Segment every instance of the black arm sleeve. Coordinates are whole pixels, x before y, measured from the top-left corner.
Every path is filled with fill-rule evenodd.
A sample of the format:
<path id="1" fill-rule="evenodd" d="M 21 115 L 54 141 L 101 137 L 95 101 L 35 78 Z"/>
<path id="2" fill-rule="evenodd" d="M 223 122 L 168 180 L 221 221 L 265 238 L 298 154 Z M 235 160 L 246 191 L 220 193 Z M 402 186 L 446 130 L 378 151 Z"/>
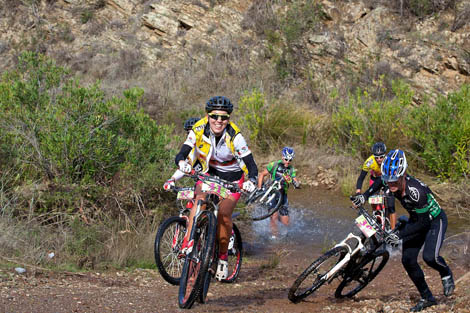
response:
<path id="1" fill-rule="evenodd" d="M 377 179 L 366 191 L 363 195 L 366 201 L 368 199 L 371 194 L 373 194 L 379 190 L 381 189 L 379 188 L 385 187 L 385 184 L 384 184 L 382 179 Z"/>
<path id="2" fill-rule="evenodd" d="M 247 167 L 248 171 L 248 175 L 250 179 L 252 179 L 250 178 L 256 179 L 258 175 L 258 169 L 253 157 L 252 153 L 250 153 L 250 154 L 242 158 L 242 159 Z"/>
<path id="3" fill-rule="evenodd" d="M 395 213 L 395 199 L 394 195 L 390 193 L 391 194 L 386 195 L 385 198 L 386 203 L 386 207 L 388 211 L 388 213 L 392 214 Z"/>
<path id="4" fill-rule="evenodd" d="M 360 189 L 362 188 L 363 182 L 367 174 L 367 171 L 362 170 L 357 180 L 356 187 L 356 189 Z"/>
<path id="5" fill-rule="evenodd" d="M 187 158 L 192 149 L 189 145 L 183 144 L 178 154 L 176 155 L 175 160 L 176 165 L 178 166 L 179 161 L 184 160 Z"/>

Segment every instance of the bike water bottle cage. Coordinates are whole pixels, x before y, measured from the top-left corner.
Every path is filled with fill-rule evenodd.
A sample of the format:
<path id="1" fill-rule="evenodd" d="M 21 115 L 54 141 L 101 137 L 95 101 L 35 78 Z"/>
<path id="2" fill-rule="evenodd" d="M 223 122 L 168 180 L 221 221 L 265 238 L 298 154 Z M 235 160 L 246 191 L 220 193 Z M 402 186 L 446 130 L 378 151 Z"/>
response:
<path id="1" fill-rule="evenodd" d="M 382 178 L 385 182 L 396 182 L 402 176 L 403 176 L 407 168 L 407 164 L 405 155 L 402 150 L 397 149 L 395 150 L 391 150 L 387 155 L 381 166 Z"/>

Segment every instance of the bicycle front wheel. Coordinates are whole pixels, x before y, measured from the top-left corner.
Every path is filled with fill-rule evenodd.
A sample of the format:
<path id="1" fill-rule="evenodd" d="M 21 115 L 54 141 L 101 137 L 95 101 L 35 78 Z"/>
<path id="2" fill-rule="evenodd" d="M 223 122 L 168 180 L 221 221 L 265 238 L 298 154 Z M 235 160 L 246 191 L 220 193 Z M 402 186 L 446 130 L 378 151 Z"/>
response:
<path id="1" fill-rule="evenodd" d="M 159 227 L 156 236 L 154 246 L 154 256 L 157 267 L 162 277 L 171 284 L 178 286 L 184 262 L 184 258 L 178 256 L 180 251 L 182 242 L 186 232 L 186 222 L 185 218 L 174 216 L 165 220 Z"/>
<path id="2" fill-rule="evenodd" d="M 374 252 L 364 256 L 363 260 L 356 266 L 355 266 L 350 270 L 344 273 L 344 276 L 342 281 L 337 288 L 335 294 L 336 298 L 352 297 L 362 290 L 364 288 L 376 277 L 386 264 L 389 258 L 389 252 L 385 249 L 378 252 Z"/>
<path id="3" fill-rule="evenodd" d="M 216 228 L 216 219 L 213 213 L 208 211 L 205 211 L 199 216 L 197 224 L 192 227 L 195 227 L 192 238 L 194 240 L 193 249 L 186 258 L 182 271 L 180 282 L 178 297 L 178 303 L 180 308 L 189 309 L 202 291 L 201 287 L 206 278 L 208 268 L 213 252 L 215 242 Z"/>
<path id="4" fill-rule="evenodd" d="M 314 292 L 326 282 L 337 276 L 334 274 L 330 277 L 326 278 L 325 275 L 339 262 L 344 258 L 348 251 L 346 247 L 339 246 L 341 247 L 336 247 L 330 250 L 316 260 L 298 277 L 290 289 L 288 295 L 289 300 L 294 303 L 297 303 Z"/>
<path id="5" fill-rule="evenodd" d="M 249 206 L 251 209 L 251 214 L 252 220 L 257 221 L 265 219 L 269 217 L 276 212 L 279 208 L 281 203 L 282 197 L 280 190 L 271 190 L 267 195 L 263 194 L 259 195 L 255 200 L 251 202 Z"/>

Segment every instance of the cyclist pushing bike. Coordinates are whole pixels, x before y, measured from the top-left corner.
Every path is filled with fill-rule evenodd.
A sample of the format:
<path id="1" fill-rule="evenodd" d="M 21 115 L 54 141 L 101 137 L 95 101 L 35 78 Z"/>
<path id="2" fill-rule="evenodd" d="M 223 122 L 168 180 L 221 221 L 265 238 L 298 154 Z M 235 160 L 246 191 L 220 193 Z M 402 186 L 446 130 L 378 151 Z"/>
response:
<path id="1" fill-rule="evenodd" d="M 188 174 L 192 169 L 192 164 L 188 163 L 188 155 L 194 150 L 195 160 L 199 161 L 202 168 L 201 172 L 214 176 L 230 182 L 237 182 L 240 187 L 249 192 L 254 191 L 258 170 L 253 155 L 239 129 L 229 118 L 233 110 L 233 105 L 227 97 L 217 96 L 209 99 L 205 106 L 206 116 L 194 124 L 175 159 L 180 171 Z M 228 272 L 228 249 L 229 239 L 232 232 L 232 213 L 241 195 L 239 192 L 234 192 L 220 202 L 217 220 L 217 237 L 219 245 L 218 265 L 215 277 L 220 281 L 227 278 Z M 188 229 L 182 245 L 182 252 L 187 254 L 192 251 L 194 242 L 188 242 L 191 231 L 194 214 L 194 207 L 190 213 Z M 206 195 L 202 190 L 200 181 L 196 185 L 196 201 L 205 199 Z M 249 176 L 245 182 L 245 174 Z"/>
<path id="2" fill-rule="evenodd" d="M 369 187 L 376 181 L 381 179 L 381 174 L 382 176 L 381 167 L 382 163 L 385 157 L 386 149 L 386 145 L 382 142 L 376 142 L 372 147 L 372 155 L 367 158 L 364 163 L 360 174 L 357 180 L 356 185 L 356 194 L 360 194 L 363 182 L 369 171 L 370 173 Z M 387 215 L 389 214 L 390 225 L 393 230 L 396 224 L 396 215 L 393 204 L 391 205 L 387 203 L 386 208 Z M 383 204 L 372 204 L 372 208 L 378 211 Z M 386 200 L 390 201 L 390 197 L 385 197 Z"/>
<path id="3" fill-rule="evenodd" d="M 390 150 L 381 166 L 382 174 L 382 179 L 377 181 L 363 194 L 352 197 L 354 205 L 362 205 L 369 196 L 383 187 L 395 197 L 409 213 L 409 221 L 398 227 L 386 239 L 387 243 L 397 246 L 400 239 L 403 239 L 402 258 L 402 264 L 421 295 L 421 299 L 410 311 L 418 312 L 437 303 L 425 280 L 424 274 L 417 261 L 420 249 L 424 244 L 423 255 L 424 261 L 432 268 L 439 272 L 442 280 L 444 295 L 450 297 L 455 287 L 451 270 L 439 253 L 447 227 L 447 218 L 445 213 L 438 203 L 429 187 L 417 179 L 407 174 L 407 164 L 405 154 L 402 150 Z"/>
<path id="4" fill-rule="evenodd" d="M 300 184 L 296 176 L 296 169 L 291 164 L 295 155 L 294 149 L 291 147 L 284 147 L 282 150 L 282 159 L 280 160 L 269 163 L 264 171 L 259 175 L 258 182 L 258 189 L 262 188 L 264 177 L 270 175 L 270 177 L 273 181 L 281 179 L 283 175 L 287 175 L 288 179 L 291 179 L 294 187 L 298 188 Z M 278 235 L 278 229 L 277 222 L 279 219 L 281 223 L 287 226 L 289 223 L 288 198 L 287 197 L 288 185 L 285 181 L 281 192 L 280 210 L 271 215 L 270 220 L 272 239 L 276 239 Z"/>

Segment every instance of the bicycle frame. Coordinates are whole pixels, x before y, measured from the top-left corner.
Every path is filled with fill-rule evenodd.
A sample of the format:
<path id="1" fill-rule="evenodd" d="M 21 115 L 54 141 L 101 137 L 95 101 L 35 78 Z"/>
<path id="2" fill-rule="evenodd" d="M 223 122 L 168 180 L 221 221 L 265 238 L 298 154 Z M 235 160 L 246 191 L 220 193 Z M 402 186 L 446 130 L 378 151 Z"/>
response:
<path id="1" fill-rule="evenodd" d="M 267 196 L 273 189 L 276 190 L 281 190 L 283 184 L 286 180 L 284 176 L 284 174 L 280 179 L 272 181 L 272 182 L 269 186 L 269 188 L 265 191 L 263 195 L 259 200 L 260 202 L 264 202 L 264 201 Z"/>
<path id="2" fill-rule="evenodd" d="M 356 224 L 363 233 L 362 236 L 358 236 L 351 233 L 342 241 L 334 246 L 335 248 L 342 246 L 347 248 L 348 252 L 334 267 L 321 278 L 323 280 L 328 281 L 336 277 L 336 274 L 360 251 L 366 249 L 366 247 L 364 244 L 368 239 L 377 234 L 383 237 L 384 235 L 381 229 L 378 224 L 374 219 L 363 207 L 359 207 L 359 211 L 361 214 L 361 216 L 356 219 L 357 224 Z M 358 221 L 362 215 L 367 224 L 361 219 L 359 223 Z M 357 245 L 352 245 L 353 242 L 357 242 Z"/>
<path id="3" fill-rule="evenodd" d="M 369 197 L 368 201 L 371 206 L 373 210 L 373 213 L 376 218 L 380 223 L 382 230 L 387 230 L 390 226 L 390 222 L 387 216 L 386 211 L 385 200 L 385 196 L 383 195 L 383 191 L 379 192 L 381 193 Z"/>

